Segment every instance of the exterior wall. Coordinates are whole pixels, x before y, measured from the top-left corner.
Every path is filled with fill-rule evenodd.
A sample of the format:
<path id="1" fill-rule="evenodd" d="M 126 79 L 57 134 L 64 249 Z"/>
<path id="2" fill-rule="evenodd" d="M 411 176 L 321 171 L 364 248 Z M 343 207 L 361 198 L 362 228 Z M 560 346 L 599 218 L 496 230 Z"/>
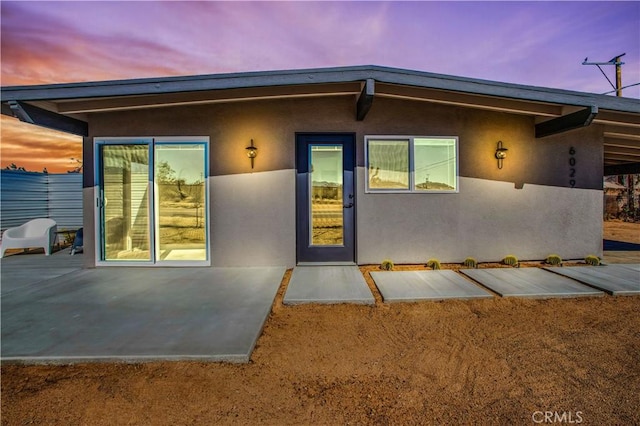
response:
<path id="1" fill-rule="evenodd" d="M 211 229 L 212 265 L 241 266 L 295 265 L 296 258 L 295 223 L 295 173 L 292 169 L 248 174 L 237 174 L 212 177 L 211 190 Z"/>
<path id="2" fill-rule="evenodd" d="M 357 263 L 377 263 L 387 256 L 397 262 L 422 262 L 432 256 L 444 261 L 459 261 L 468 255 L 483 260 L 497 260 L 511 253 L 522 259 L 542 258 L 553 251 L 567 258 L 601 253 L 602 193 L 602 128 L 597 125 L 542 139 L 534 139 L 534 120 L 528 116 L 377 97 L 365 121 L 355 121 L 355 98 L 351 96 L 250 101 L 93 114 L 89 118 L 91 136 L 85 140 L 85 206 L 93 206 L 93 142 L 93 137 L 152 136 L 210 136 L 211 240 L 213 266 L 295 265 L 295 132 L 326 132 L 355 133 L 357 148 Z M 438 136 L 459 136 L 460 193 L 454 194 L 364 194 L 364 136 L 378 134 Z M 499 170 L 493 154 L 500 139 L 509 150 L 503 169 Z M 252 138 L 259 149 L 253 171 L 244 149 Z M 570 188 L 570 147 L 575 148 L 575 188 Z M 93 208 L 85 208 L 85 228 L 93 229 Z M 86 250 L 93 244 L 87 240 Z"/>
<path id="3" fill-rule="evenodd" d="M 564 259 L 581 258 L 590 253 L 601 254 L 602 238 L 602 224 L 600 220 L 602 205 L 602 193 L 596 190 L 562 188 L 550 186 L 525 184 L 522 189 L 516 189 L 512 183 L 473 178 L 460 177 L 460 194 L 434 194 L 426 196 L 419 194 L 364 194 L 361 187 L 358 196 L 358 263 L 379 263 L 387 257 L 397 263 L 424 263 L 430 258 L 436 258 L 443 262 L 462 262 L 468 255 L 480 261 L 498 261 L 512 253 L 522 260 L 542 259 L 552 253 L 560 254 Z M 365 168 L 358 168 L 359 179 L 365 179 Z"/>

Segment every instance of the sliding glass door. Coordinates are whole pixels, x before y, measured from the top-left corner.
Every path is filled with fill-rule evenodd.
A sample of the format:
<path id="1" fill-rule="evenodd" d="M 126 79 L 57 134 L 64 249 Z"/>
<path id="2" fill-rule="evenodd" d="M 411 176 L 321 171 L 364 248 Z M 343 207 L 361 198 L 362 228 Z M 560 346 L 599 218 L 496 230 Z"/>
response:
<path id="1" fill-rule="evenodd" d="M 99 263 L 157 264 L 195 265 L 208 263 L 208 200 L 207 171 L 208 141 L 203 138 L 170 139 L 166 138 L 144 139 L 108 139 L 96 141 L 98 199 L 96 203 L 96 215 L 99 225 L 97 254 Z"/>
<path id="2" fill-rule="evenodd" d="M 205 219 L 206 195 L 205 183 L 206 147 L 202 142 L 192 144 L 167 142 L 155 144 L 154 159 L 154 170 L 155 192 L 156 259 L 160 261 L 177 260 L 207 260 Z"/>

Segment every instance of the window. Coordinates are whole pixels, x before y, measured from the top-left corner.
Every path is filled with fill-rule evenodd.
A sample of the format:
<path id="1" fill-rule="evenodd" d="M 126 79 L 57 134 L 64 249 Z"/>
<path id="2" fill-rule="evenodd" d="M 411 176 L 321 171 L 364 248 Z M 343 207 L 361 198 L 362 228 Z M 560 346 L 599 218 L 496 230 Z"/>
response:
<path id="1" fill-rule="evenodd" d="M 367 192 L 408 192 L 423 193 L 446 192 L 458 192 L 457 149 L 458 137 L 424 137 L 412 136 L 406 137 L 384 136 L 370 136 L 365 138 L 366 152 L 366 165 L 368 174 L 366 188 Z"/>

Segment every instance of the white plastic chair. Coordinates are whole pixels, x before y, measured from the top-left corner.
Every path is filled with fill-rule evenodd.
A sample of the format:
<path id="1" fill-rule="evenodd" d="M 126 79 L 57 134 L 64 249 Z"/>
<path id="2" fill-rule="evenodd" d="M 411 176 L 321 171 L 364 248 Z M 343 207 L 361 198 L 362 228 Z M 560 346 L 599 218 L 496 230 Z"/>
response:
<path id="1" fill-rule="evenodd" d="M 0 259 L 4 256 L 6 250 L 13 248 L 22 248 L 43 247 L 46 255 L 50 255 L 57 236 L 57 226 L 55 220 L 44 218 L 34 219 L 20 226 L 8 229 L 3 233 L 0 252 Z"/>

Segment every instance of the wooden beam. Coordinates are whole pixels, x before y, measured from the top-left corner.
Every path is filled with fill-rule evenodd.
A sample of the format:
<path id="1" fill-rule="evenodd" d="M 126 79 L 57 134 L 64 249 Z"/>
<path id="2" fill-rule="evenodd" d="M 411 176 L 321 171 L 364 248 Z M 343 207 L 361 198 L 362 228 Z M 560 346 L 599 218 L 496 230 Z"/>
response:
<path id="1" fill-rule="evenodd" d="M 116 97 L 69 101 L 60 101 L 57 105 L 57 111 L 64 114 L 139 109 L 172 106 L 203 104 L 223 102 L 306 97 L 352 95 L 360 93 L 361 82 L 344 83 L 291 86 L 292 87 L 281 86 L 229 89 L 209 91 L 174 93 L 155 95 Z"/>
<path id="2" fill-rule="evenodd" d="M 56 130 L 82 136 L 88 136 L 88 123 L 74 118 L 69 117 L 50 111 L 19 101 L 9 101 L 9 105 L 12 111 L 14 116 L 24 122 Z"/>
<path id="3" fill-rule="evenodd" d="M 356 121 L 363 121 L 370 109 L 372 105 L 374 96 L 375 88 L 375 80 L 371 79 L 367 79 L 357 101 Z"/>
<path id="4" fill-rule="evenodd" d="M 633 147 L 626 147 L 614 146 L 605 144 L 604 149 L 605 157 L 607 154 L 618 155 L 622 155 L 629 156 L 640 157 L 640 147 L 635 148 Z"/>
<path id="5" fill-rule="evenodd" d="M 15 115 L 12 110 L 8 103 L 2 103 L 1 106 L 1 114 L 13 117 L 15 117 Z"/>
<path id="6" fill-rule="evenodd" d="M 579 128 L 589 126 L 598 112 L 598 106 L 591 106 L 579 111 L 536 124 L 535 127 L 535 138 L 541 138 Z"/>
<path id="7" fill-rule="evenodd" d="M 449 92 L 442 90 L 426 88 L 393 85 L 384 83 L 376 82 L 376 96 L 381 97 L 419 101 L 423 101 L 441 104 L 458 106 L 486 110 L 529 115 L 537 115 L 549 117 L 556 117 L 562 114 L 562 108 L 556 105 L 522 101 L 513 99 L 495 98 L 487 96 L 476 95 L 465 93 Z"/>
<path id="8" fill-rule="evenodd" d="M 640 173 L 640 162 L 635 162 L 637 163 L 633 163 L 614 165 L 604 165 L 604 175 L 607 176 L 625 174 L 636 174 Z"/>

